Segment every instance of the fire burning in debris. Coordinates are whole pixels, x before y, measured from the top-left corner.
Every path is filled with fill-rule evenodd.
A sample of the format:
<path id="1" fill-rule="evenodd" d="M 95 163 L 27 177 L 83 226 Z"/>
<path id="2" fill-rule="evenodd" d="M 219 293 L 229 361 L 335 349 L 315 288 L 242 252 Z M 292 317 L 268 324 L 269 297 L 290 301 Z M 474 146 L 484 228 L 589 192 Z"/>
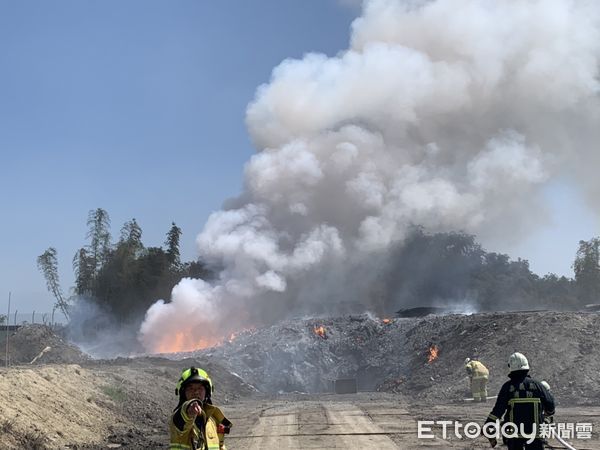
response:
<path id="1" fill-rule="evenodd" d="M 208 348 L 216 346 L 221 343 L 221 339 L 217 338 L 204 338 L 196 339 L 191 332 L 178 332 L 170 339 L 164 339 L 157 347 L 157 353 L 170 353 L 186 351 L 190 351 Z"/>
<path id="2" fill-rule="evenodd" d="M 434 344 L 430 346 L 428 350 L 428 363 L 431 363 L 438 358 L 439 348 L 437 345 Z"/>
<path id="3" fill-rule="evenodd" d="M 600 10 L 595 2 L 507 2 L 461 2 L 461 14 L 452 0 L 410 2 L 365 0 L 362 15 L 353 23 L 348 46 L 331 55 L 308 53 L 301 59 L 285 59 L 259 89 L 246 110 L 246 123 L 256 151 L 244 169 L 243 190 L 226 207 L 212 214 L 196 239 L 198 253 L 224 270 L 212 281 L 184 277 L 173 290 L 171 301 L 159 300 L 148 310 L 139 334 L 144 347 L 156 351 L 187 323 L 195 339 L 215 335 L 204 330 L 205 323 L 212 323 L 221 340 L 229 334 L 228 325 L 242 306 L 260 315 L 266 325 L 312 312 L 329 314 L 341 310 L 338 302 L 375 311 L 380 303 L 363 304 L 364 299 L 389 298 L 386 308 L 413 299 L 409 294 L 396 294 L 396 282 L 381 284 L 378 269 L 385 266 L 391 274 L 408 264 L 395 258 L 416 224 L 428 232 L 461 230 L 474 236 L 482 233 L 496 245 L 504 241 L 506 227 L 533 232 L 536 218 L 543 224 L 545 207 L 539 196 L 554 180 L 574 180 L 591 199 L 598 192 L 600 182 L 593 167 L 597 167 L 597 117 L 600 112 L 598 92 L 598 20 Z M 338 283 L 323 283 L 317 291 L 313 282 L 320 280 L 349 280 L 341 290 Z M 426 259 L 424 279 L 436 270 L 435 260 Z M 295 299 L 316 298 L 329 299 L 315 306 Z M 236 329 L 252 322 L 236 317 Z M 197 343 L 186 340 L 184 348 L 197 348 Z M 368 90 L 369 95 L 354 96 L 360 90 Z M 275 296 L 281 308 L 271 308 Z M 522 23 L 536 23 L 524 31 Z M 456 298 L 450 290 L 443 299 Z M 510 236 L 516 242 L 525 236 Z"/>
<path id="4" fill-rule="evenodd" d="M 382 320 L 383 324 L 388 325 L 392 323 L 392 320 L 388 318 L 385 318 Z"/>
<path id="5" fill-rule="evenodd" d="M 314 333 L 324 339 L 327 339 L 327 336 L 325 327 L 322 325 L 318 326 L 319 327 L 315 326 L 314 329 Z"/>

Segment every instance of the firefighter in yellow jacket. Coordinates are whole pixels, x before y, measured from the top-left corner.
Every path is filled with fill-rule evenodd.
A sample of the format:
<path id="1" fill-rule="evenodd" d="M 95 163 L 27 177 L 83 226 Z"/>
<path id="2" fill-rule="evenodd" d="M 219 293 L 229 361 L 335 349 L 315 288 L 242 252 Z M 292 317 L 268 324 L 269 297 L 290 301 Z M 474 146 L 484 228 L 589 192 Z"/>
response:
<path id="1" fill-rule="evenodd" d="M 489 370 L 479 361 L 475 358 L 471 359 L 466 357 L 464 365 L 470 380 L 470 386 L 474 401 L 480 401 L 484 402 L 487 401 L 487 386 L 489 374 Z"/>
<path id="2" fill-rule="evenodd" d="M 176 388 L 176 395 L 179 395 L 179 402 L 172 415 L 169 422 L 170 436 L 170 450 L 226 450 L 224 443 L 224 434 L 229 432 L 231 424 L 218 407 L 212 405 L 211 398 L 214 388 L 211 380 L 206 371 L 195 367 L 191 367 L 182 372 Z"/>

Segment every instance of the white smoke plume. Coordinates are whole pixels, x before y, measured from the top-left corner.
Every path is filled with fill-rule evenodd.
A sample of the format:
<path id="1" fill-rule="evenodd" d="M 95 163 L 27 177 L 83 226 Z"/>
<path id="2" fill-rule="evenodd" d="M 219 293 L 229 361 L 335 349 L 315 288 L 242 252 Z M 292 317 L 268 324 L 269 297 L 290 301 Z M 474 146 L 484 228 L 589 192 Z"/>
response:
<path id="1" fill-rule="evenodd" d="M 350 48 L 333 57 L 310 53 L 301 60 L 284 60 L 273 72 L 270 82 L 260 87 L 247 111 L 247 127 L 258 151 L 245 166 L 245 192 L 210 217 L 197 241 L 201 257 L 225 267 L 216 284 L 184 279 L 175 289 L 170 303 L 159 302 L 151 307 L 139 334 L 147 349 L 160 349 L 177 333 L 183 333 L 189 349 L 208 339 L 223 336 L 241 328 L 304 314 L 377 310 L 377 269 L 385 263 L 386 249 L 403 241 L 412 224 L 420 224 L 430 232 L 461 230 L 483 237 L 524 234 L 545 217 L 539 194 L 545 182 L 564 175 L 583 181 L 589 195 L 600 193 L 600 177 L 592 176 L 598 165 L 599 113 L 600 4 L 594 1 L 548 0 L 446 0 L 428 1 L 372 0 L 364 2 L 362 14 L 352 25 Z"/>

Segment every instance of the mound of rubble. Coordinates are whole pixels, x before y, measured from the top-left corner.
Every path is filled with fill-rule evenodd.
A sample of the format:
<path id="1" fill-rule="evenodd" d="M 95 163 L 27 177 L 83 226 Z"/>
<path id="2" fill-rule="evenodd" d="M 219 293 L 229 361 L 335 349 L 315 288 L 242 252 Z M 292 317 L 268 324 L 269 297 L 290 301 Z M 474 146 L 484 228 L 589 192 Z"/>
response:
<path id="1" fill-rule="evenodd" d="M 367 315 L 291 321 L 263 329 L 243 332 L 222 346 L 192 353 L 194 357 L 218 361 L 263 392 L 331 392 L 333 379 L 356 378 L 359 390 L 378 390 L 398 392 L 423 401 L 461 401 L 468 396 L 468 384 L 463 365 L 465 358 L 476 356 L 491 369 L 489 395 L 495 395 L 506 378 L 508 356 L 515 351 L 521 351 L 529 357 L 533 376 L 547 380 L 560 403 L 588 404 L 600 402 L 600 361 L 594 356 L 600 345 L 600 315 L 593 313 L 546 312 L 432 315 L 421 318 L 380 319 Z"/>
<path id="2" fill-rule="evenodd" d="M 366 315 L 335 318 L 288 321 L 276 326 L 241 333 L 221 346 L 192 353 L 198 358 L 203 357 L 220 361 L 233 372 L 263 392 L 331 392 L 333 381 L 340 378 L 353 378 L 361 374 L 358 384 L 360 390 L 374 390 L 378 383 L 383 381 L 385 375 L 395 374 L 394 365 L 389 362 L 392 355 L 406 359 L 404 336 L 410 324 L 406 319 L 387 322 Z"/>
<path id="3" fill-rule="evenodd" d="M 490 370 L 489 395 L 496 395 L 500 387 L 507 379 L 508 368 L 507 364 L 508 356 L 515 351 L 520 351 L 528 357 L 532 376 L 548 382 L 559 403 L 566 404 L 599 404 L 600 392 L 597 387 L 600 382 L 600 360 L 596 357 L 600 343 L 600 315 L 595 313 L 557 312 L 546 311 L 478 314 L 466 316 L 431 316 L 418 321 L 406 336 L 412 351 L 405 378 L 389 381 L 386 387 L 390 390 L 407 393 L 417 393 L 424 398 L 434 401 L 438 399 L 451 400 L 459 399 L 468 392 L 465 374 L 462 367 L 465 357 L 478 357 Z M 438 357 L 430 363 L 423 359 L 431 342 L 438 346 Z"/>
<path id="4" fill-rule="evenodd" d="M 1 330 L 0 344 L 2 351 L 0 355 L 0 365 L 6 365 L 6 349 L 8 348 L 8 360 L 10 365 L 59 363 L 74 364 L 79 364 L 89 360 L 89 356 L 74 345 L 65 340 L 57 331 L 49 326 L 40 324 L 26 324 L 8 332 L 8 347 L 6 345 L 7 338 L 5 330 Z"/>

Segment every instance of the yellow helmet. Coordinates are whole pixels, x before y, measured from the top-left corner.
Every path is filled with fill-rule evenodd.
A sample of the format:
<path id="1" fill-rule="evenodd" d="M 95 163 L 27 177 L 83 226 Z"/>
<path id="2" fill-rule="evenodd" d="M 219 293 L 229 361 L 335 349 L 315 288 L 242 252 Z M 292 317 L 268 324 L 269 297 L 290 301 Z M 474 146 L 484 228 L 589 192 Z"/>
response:
<path id="1" fill-rule="evenodd" d="M 196 368 L 193 366 L 189 368 L 182 371 L 180 378 L 177 383 L 175 391 L 176 395 L 180 395 L 183 391 L 187 384 L 194 382 L 198 382 L 202 383 L 205 387 L 206 391 L 206 397 L 209 398 L 214 391 L 214 387 L 210 378 L 207 372 L 202 369 Z"/>

